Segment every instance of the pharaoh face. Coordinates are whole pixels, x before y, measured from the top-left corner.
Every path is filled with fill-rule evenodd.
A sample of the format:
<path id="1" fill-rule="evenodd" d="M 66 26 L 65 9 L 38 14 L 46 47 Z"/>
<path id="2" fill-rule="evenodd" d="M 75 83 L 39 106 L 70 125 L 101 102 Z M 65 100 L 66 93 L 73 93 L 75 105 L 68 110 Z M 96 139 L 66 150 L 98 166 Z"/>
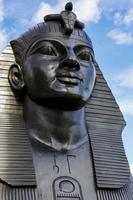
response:
<path id="1" fill-rule="evenodd" d="M 94 60 L 92 51 L 89 47 L 86 41 L 82 41 L 75 39 L 70 38 L 62 35 L 62 37 L 58 37 L 46 38 L 42 40 L 38 41 L 31 46 L 28 52 L 23 66 L 24 72 L 24 80 L 28 96 L 34 101 L 38 103 L 43 105 L 61 108 L 74 109 L 79 109 L 84 106 L 90 96 L 94 86 L 96 73 L 95 72 Z"/>

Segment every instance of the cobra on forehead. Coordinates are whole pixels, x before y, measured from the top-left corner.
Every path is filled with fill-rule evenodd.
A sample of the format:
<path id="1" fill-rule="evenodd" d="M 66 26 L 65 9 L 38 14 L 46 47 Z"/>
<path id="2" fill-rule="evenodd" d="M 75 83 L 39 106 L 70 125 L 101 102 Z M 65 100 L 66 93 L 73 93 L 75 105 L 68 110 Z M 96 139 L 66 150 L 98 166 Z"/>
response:
<path id="1" fill-rule="evenodd" d="M 83 29 L 84 28 L 84 24 L 82 22 L 78 21 L 76 15 L 72 11 L 72 3 L 67 3 L 65 7 L 65 11 L 63 11 L 59 14 L 48 15 L 44 17 L 44 22 L 39 23 L 28 31 L 23 34 L 18 38 L 17 39 L 10 42 L 15 56 L 16 62 L 21 66 L 23 66 L 23 61 L 24 63 L 28 51 L 33 44 L 40 41 L 48 39 L 58 38 L 59 41 L 61 36 L 65 36 L 68 40 L 69 38 L 74 39 L 81 41 L 82 41 L 87 44 L 87 46 L 92 50 L 92 54 L 93 52 L 92 42 Z"/>

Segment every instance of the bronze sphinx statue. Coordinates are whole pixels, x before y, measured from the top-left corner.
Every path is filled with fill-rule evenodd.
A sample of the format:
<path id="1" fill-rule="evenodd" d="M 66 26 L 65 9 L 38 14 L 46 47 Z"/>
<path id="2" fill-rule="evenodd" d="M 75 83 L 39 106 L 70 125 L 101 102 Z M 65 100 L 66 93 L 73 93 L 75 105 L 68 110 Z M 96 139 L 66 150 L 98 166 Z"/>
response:
<path id="1" fill-rule="evenodd" d="M 58 14 L 45 16 L 44 22 L 38 24 L 15 40 L 11 41 L 9 46 L 4 50 L 0 57 L 0 68 L 1 72 L 0 81 L 0 142 L 0 181 L 0 194 L 2 200 L 16 200 L 20 199 L 27 200 L 85 200 L 129 200 L 133 199 L 133 188 L 132 179 L 130 175 L 128 162 L 124 150 L 121 137 L 125 122 L 113 95 L 104 78 L 95 59 L 94 51 L 91 40 L 84 31 L 84 24 L 78 20 L 76 16 L 72 11 L 72 3 L 66 3 L 65 10 Z"/>

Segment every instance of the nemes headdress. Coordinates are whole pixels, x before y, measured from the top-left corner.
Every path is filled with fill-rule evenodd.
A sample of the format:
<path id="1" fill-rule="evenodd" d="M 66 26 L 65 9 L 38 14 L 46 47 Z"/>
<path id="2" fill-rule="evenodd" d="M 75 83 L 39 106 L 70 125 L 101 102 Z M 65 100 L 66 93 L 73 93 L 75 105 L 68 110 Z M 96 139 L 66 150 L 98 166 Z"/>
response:
<path id="1" fill-rule="evenodd" d="M 63 10 L 60 14 L 54 14 L 48 15 L 44 17 L 44 22 L 39 23 L 28 31 L 23 34 L 18 38 L 17 39 L 10 42 L 13 49 L 16 60 L 16 61 L 20 66 L 24 65 L 22 63 L 26 56 L 27 52 L 30 47 L 34 42 L 48 38 L 55 36 L 58 38 L 59 37 L 63 34 L 64 35 L 66 35 L 66 37 L 70 37 L 74 39 L 78 39 L 86 41 L 89 47 L 93 50 L 92 44 L 90 39 L 87 35 L 83 30 L 84 26 L 84 24 L 78 20 L 77 19 L 76 15 L 72 12 L 73 6 L 71 2 L 70 2 L 66 4 L 65 8 L 64 12 Z"/>
<path id="2" fill-rule="evenodd" d="M 53 37 L 53 33 L 58 37 L 63 34 L 67 37 L 75 38 L 79 40 L 86 40 L 89 47 L 93 50 L 91 41 L 83 30 L 84 24 L 77 20 L 76 16 L 72 11 L 72 3 L 67 3 L 64 11 L 63 11 L 58 15 L 48 15 L 44 18 L 45 22 L 40 23 L 31 29 L 16 40 L 11 41 L 11 46 L 8 46 L 0 56 L 0 114 L 1 112 L 0 121 L 0 129 L 1 131 L 0 138 L 3 148 L 0 152 L 1 164 L 0 162 L 1 175 L 0 179 L 5 182 L 13 186 L 35 186 L 36 184 L 34 175 L 34 169 L 32 161 L 32 157 L 29 149 L 26 129 L 23 124 L 24 124 L 22 115 L 23 111 L 23 102 L 20 101 L 20 97 L 11 90 L 8 80 L 8 71 L 11 65 L 15 62 L 22 66 L 29 48 L 34 42 L 48 38 Z M 116 199 L 113 195 L 117 196 L 117 194 L 122 195 L 128 184 L 129 183 L 130 175 L 128 162 L 126 157 L 122 141 L 122 131 L 125 125 L 125 121 L 117 103 L 98 65 L 96 65 L 96 83 L 91 97 L 85 106 L 86 116 L 86 122 L 87 122 L 92 152 L 92 156 L 94 167 L 95 176 L 97 188 L 98 200 L 108 199 L 112 200 Z M 17 154 L 18 158 L 17 165 L 12 167 L 10 164 L 15 159 Z M 18 144 L 14 148 L 13 144 L 11 137 L 14 137 Z M 4 158 L 8 149 L 8 151 L 8 160 L 5 167 L 6 158 Z M 123 194 L 128 196 L 128 192 Z M 7 141 L 8 139 L 8 148 L 7 150 Z M 27 173 L 29 174 L 28 179 L 27 178 Z M 124 197 L 124 200 L 129 198 Z M 27 163 L 25 167 L 25 162 Z"/>

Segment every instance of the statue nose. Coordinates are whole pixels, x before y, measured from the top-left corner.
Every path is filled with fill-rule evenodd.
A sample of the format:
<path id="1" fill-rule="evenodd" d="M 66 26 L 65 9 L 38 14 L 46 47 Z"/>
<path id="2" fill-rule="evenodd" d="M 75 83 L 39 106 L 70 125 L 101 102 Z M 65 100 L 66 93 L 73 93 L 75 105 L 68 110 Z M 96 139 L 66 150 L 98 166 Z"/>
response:
<path id="1" fill-rule="evenodd" d="M 67 58 L 65 59 L 60 63 L 59 68 L 62 69 L 73 71 L 79 71 L 80 69 L 80 65 L 77 60 L 71 58 Z"/>

